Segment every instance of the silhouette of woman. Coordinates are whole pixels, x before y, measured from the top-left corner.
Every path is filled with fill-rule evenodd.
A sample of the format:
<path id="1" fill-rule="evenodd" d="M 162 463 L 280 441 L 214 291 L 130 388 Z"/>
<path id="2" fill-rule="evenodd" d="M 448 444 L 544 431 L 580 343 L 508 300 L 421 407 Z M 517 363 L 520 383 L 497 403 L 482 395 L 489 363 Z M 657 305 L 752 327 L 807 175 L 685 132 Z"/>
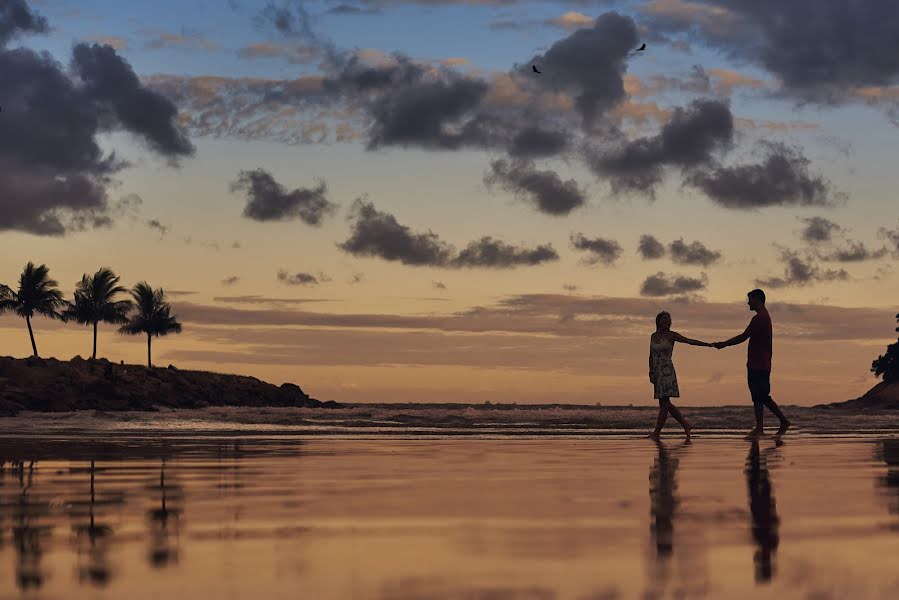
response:
<path id="1" fill-rule="evenodd" d="M 690 345 L 710 347 L 709 343 L 687 338 L 671 330 L 672 319 L 668 312 L 662 311 L 656 317 L 656 330 L 651 336 L 649 358 L 649 379 L 654 385 L 654 398 L 658 399 L 660 407 L 656 428 L 648 437 L 658 440 L 669 413 L 683 426 L 686 436 L 690 435 L 691 427 L 682 414 L 669 400 L 673 397 L 679 397 L 679 390 L 672 359 L 672 355 L 675 342 L 682 342 Z"/>

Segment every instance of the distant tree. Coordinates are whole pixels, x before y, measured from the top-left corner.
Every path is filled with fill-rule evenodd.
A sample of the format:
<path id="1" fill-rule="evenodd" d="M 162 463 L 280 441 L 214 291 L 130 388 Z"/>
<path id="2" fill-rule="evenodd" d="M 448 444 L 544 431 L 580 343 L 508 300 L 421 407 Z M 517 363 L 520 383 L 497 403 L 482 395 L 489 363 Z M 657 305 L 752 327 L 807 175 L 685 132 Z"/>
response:
<path id="1" fill-rule="evenodd" d="M 117 285 L 120 279 L 111 269 L 104 267 L 92 275 L 84 274 L 81 281 L 76 284 L 76 289 L 74 293 L 74 302 L 68 303 L 62 314 L 62 319 L 67 322 L 73 320 L 81 325 L 93 325 L 93 345 L 92 358 L 96 360 L 97 336 L 97 327 L 99 322 L 114 324 L 122 324 L 128 322 L 128 313 L 133 303 L 129 300 L 114 300 L 115 296 L 121 293 L 127 293 L 127 288 Z"/>
<path id="2" fill-rule="evenodd" d="M 145 282 L 139 282 L 131 291 L 136 311 L 118 331 L 122 334 L 132 335 L 147 334 L 148 367 L 152 367 L 151 354 L 151 341 L 154 336 L 162 336 L 172 333 L 178 333 L 182 332 L 182 326 L 170 313 L 171 307 L 165 300 L 164 290 L 160 289 L 155 290 Z"/>
<path id="3" fill-rule="evenodd" d="M 899 380 L 899 339 L 896 343 L 888 345 L 886 353 L 873 361 L 871 369 L 875 374 L 875 376 L 883 376 L 884 381 L 895 381 Z M 899 313 L 896 316 L 897 323 L 899 323 Z M 899 326 L 895 329 L 899 333 Z"/>
<path id="4" fill-rule="evenodd" d="M 34 356 L 39 356 L 31 324 L 31 319 L 36 313 L 52 319 L 62 318 L 58 310 L 66 305 L 62 293 L 57 287 L 58 283 L 54 280 L 49 278 L 49 269 L 43 264 L 37 267 L 29 261 L 20 276 L 18 291 L 14 292 L 6 285 L 0 286 L 0 312 L 8 310 L 14 311 L 18 316 L 25 318 L 29 334 Z"/>

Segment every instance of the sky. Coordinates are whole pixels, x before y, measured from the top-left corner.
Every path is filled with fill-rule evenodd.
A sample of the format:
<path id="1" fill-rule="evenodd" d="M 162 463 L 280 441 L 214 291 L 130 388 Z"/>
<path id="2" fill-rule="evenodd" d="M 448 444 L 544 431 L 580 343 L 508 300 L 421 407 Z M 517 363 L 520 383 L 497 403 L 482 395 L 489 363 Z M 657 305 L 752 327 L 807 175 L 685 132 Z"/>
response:
<path id="1" fill-rule="evenodd" d="M 315 398 L 348 402 L 473 402 L 655 404 L 647 374 L 648 343 L 658 311 L 670 311 L 675 332 L 711 343 L 741 333 L 750 319 L 745 293 L 764 288 L 774 324 L 773 396 L 782 404 L 810 405 L 856 398 L 876 383 L 869 365 L 895 338 L 899 212 L 895 208 L 895 142 L 899 129 L 899 5 L 890 0 L 848 4 L 840 0 L 577 0 L 316 0 L 122 3 L 109 0 L 1 0 L 0 10 L 0 280 L 14 289 L 25 263 L 46 264 L 68 299 L 83 274 L 110 266 L 129 289 L 140 280 L 164 289 L 184 332 L 154 341 L 154 364 L 251 375 L 274 383 L 295 382 Z M 719 350 L 679 345 L 674 355 L 683 405 L 745 404 L 745 345 Z M 35 318 L 39 354 L 64 359 L 91 353 L 90 328 Z M 101 324 L 97 355 L 133 363 L 145 361 L 145 344 Z M 0 318 L 0 354 L 23 357 L 32 353 L 24 321 L 8 313 Z"/>

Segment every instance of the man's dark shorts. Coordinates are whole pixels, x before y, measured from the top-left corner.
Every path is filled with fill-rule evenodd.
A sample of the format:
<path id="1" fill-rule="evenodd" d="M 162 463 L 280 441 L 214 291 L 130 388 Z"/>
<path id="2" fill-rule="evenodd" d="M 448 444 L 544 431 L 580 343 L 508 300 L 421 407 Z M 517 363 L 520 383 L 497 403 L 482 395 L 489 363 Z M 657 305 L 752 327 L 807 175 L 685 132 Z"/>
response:
<path id="1" fill-rule="evenodd" d="M 764 370 L 760 370 L 748 369 L 748 384 L 753 403 L 763 403 L 770 397 L 770 371 Z"/>

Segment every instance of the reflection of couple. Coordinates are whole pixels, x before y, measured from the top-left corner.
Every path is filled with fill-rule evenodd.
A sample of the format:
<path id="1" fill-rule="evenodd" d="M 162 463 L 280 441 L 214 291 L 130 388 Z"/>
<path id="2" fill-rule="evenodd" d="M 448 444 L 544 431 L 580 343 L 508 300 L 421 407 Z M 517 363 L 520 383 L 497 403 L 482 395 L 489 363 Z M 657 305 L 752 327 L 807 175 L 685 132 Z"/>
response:
<path id="1" fill-rule="evenodd" d="M 784 433 L 791 424 L 770 395 L 770 380 L 772 349 L 772 326 L 770 316 L 765 306 L 765 293 L 756 288 L 747 294 L 749 309 L 757 313 L 743 333 L 723 342 L 708 343 L 684 337 L 671 329 L 672 320 L 669 313 L 663 311 L 656 316 L 656 330 L 651 337 L 649 360 L 649 377 L 654 386 L 654 398 L 659 399 L 660 409 L 655 430 L 648 437 L 658 439 L 669 413 L 682 425 L 686 434 L 690 436 L 691 426 L 677 407 L 671 403 L 671 398 L 679 397 L 679 390 L 672 360 L 672 355 L 675 341 L 697 346 L 714 347 L 719 349 L 749 341 L 747 366 L 748 374 L 748 384 L 754 407 L 756 426 L 748 436 L 753 437 L 763 434 L 763 410 L 766 406 L 780 421 L 779 435 Z"/>

